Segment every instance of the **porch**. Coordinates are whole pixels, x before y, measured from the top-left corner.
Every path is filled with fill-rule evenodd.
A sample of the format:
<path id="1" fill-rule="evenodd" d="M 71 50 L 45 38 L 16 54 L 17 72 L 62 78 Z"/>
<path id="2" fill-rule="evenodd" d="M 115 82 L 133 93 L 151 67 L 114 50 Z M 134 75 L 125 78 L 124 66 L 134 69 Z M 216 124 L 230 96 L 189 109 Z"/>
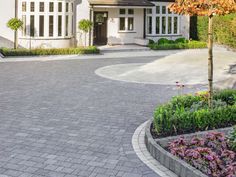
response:
<path id="1" fill-rule="evenodd" d="M 136 44 L 144 46 L 148 45 L 148 41 L 145 37 L 146 31 L 145 32 L 146 27 L 145 22 L 146 17 L 145 16 L 145 11 L 147 7 L 153 6 L 153 4 L 145 0 L 131 1 L 132 0 L 120 1 L 105 1 L 107 2 L 96 0 L 90 0 L 90 20 L 93 21 L 94 27 L 90 35 L 90 41 L 92 45 L 108 45 L 110 46 L 115 45 Z"/>

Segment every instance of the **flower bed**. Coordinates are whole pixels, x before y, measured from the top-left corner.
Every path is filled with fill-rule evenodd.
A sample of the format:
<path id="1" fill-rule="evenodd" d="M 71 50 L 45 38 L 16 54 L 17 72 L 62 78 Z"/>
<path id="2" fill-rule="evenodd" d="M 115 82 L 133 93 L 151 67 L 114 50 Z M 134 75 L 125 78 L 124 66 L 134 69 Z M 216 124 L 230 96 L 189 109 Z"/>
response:
<path id="1" fill-rule="evenodd" d="M 236 90 L 222 90 L 214 93 L 214 103 L 213 109 L 209 109 L 207 103 L 207 93 L 199 93 L 195 95 L 187 95 L 175 97 L 169 102 L 165 104 L 160 106 L 155 110 L 154 117 L 154 133 L 156 137 L 162 137 L 178 135 L 182 134 L 198 132 L 199 131 L 210 130 L 219 128 L 230 127 L 236 124 Z"/>
<path id="2" fill-rule="evenodd" d="M 194 137 L 190 140 L 187 140 L 183 137 L 180 138 L 170 143 L 168 148 L 172 154 L 184 160 L 193 166 L 209 176 L 214 177 L 232 177 L 236 175 L 236 153 L 230 149 L 229 143 L 228 143 L 227 139 L 223 133 L 217 132 L 212 132 L 207 134 L 204 138 Z"/>

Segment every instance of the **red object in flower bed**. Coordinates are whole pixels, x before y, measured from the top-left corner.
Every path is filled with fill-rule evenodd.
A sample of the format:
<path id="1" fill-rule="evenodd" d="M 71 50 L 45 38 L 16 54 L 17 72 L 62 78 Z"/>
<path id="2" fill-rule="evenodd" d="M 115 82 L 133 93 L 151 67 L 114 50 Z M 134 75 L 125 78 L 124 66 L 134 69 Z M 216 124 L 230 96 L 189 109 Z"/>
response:
<path id="1" fill-rule="evenodd" d="M 212 132 L 207 134 L 204 138 L 195 137 L 190 140 L 187 140 L 183 137 L 180 138 L 170 143 L 168 148 L 172 154 L 179 157 L 187 162 L 204 173 L 211 177 L 236 177 L 236 153 L 230 150 L 228 144 L 226 137 L 223 133 L 216 132 Z"/>

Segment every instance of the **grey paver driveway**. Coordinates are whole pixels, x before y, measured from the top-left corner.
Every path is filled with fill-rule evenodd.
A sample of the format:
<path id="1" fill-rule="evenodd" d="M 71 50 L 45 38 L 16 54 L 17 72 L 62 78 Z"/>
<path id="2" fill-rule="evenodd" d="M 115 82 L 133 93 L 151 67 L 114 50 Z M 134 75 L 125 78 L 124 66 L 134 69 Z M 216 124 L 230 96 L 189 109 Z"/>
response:
<path id="1" fill-rule="evenodd" d="M 125 176 L 129 177 L 148 176 L 156 176 L 153 172 L 140 161 L 133 150 L 131 142 L 132 135 L 137 127 L 152 116 L 153 110 L 157 104 L 165 101 L 178 92 L 171 86 L 147 85 L 122 82 L 102 78 L 94 74 L 95 69 L 108 65 L 126 63 L 147 62 L 152 61 L 157 58 L 148 58 L 144 59 L 134 58 L 127 59 L 107 59 L 63 61 L 0 63 L 0 176 L 14 176 L 19 177 L 28 176 L 65 177 L 80 176 Z"/>

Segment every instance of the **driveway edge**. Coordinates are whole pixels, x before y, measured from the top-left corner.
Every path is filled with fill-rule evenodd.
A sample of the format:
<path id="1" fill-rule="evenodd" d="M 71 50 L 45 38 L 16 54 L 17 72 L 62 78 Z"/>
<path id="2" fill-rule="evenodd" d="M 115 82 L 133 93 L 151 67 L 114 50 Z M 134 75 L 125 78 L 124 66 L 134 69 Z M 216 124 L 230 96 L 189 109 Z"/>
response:
<path id="1" fill-rule="evenodd" d="M 136 129 L 134 135 L 133 133 L 132 142 L 133 148 L 140 160 L 156 173 L 159 177 L 177 177 L 177 175 L 172 172 L 159 163 L 156 159 L 153 158 L 147 149 L 145 143 L 145 128 L 149 122 L 150 121 L 146 121 Z"/>

